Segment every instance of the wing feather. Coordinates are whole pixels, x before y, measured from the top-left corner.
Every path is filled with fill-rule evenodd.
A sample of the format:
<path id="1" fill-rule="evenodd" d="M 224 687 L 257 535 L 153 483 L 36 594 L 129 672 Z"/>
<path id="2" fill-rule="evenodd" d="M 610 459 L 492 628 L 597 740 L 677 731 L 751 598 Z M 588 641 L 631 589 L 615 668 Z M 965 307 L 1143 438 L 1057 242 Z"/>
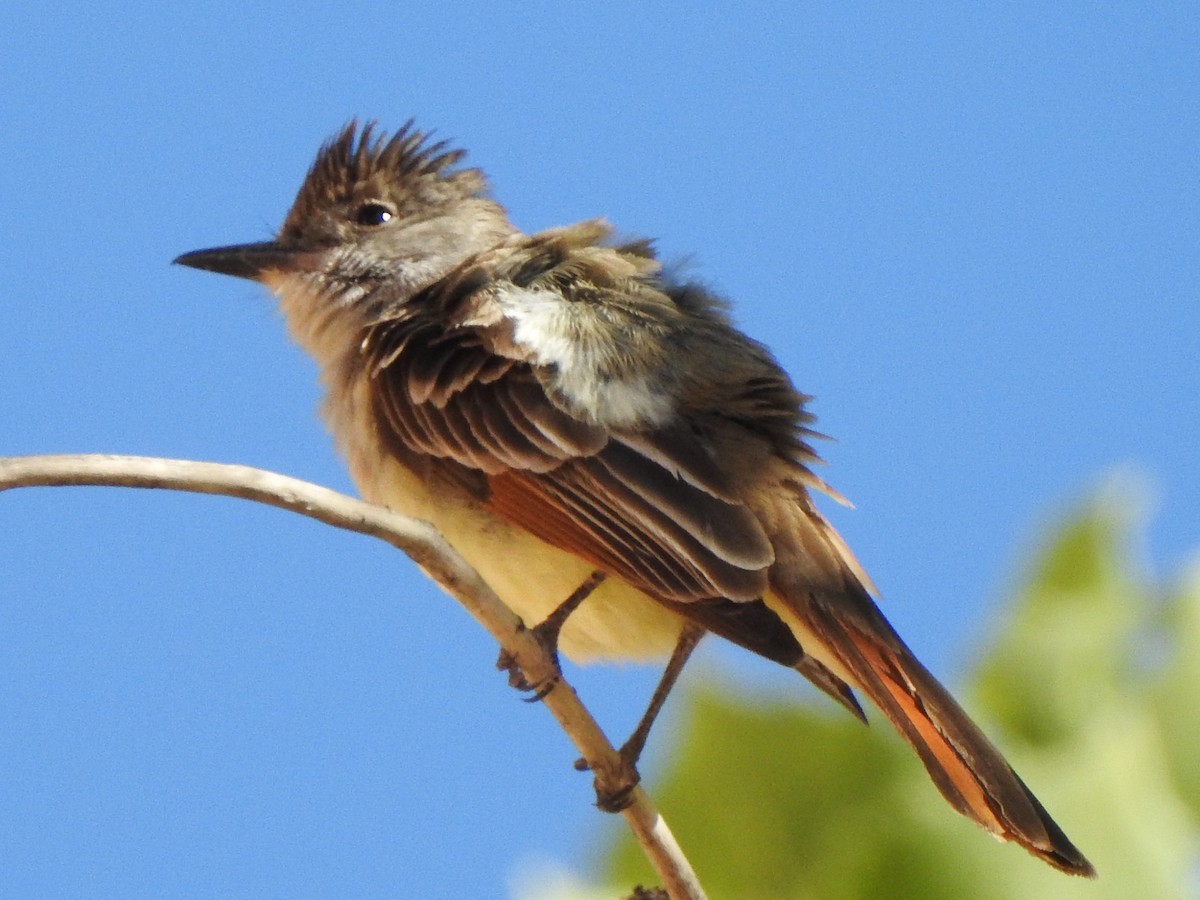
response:
<path id="1" fill-rule="evenodd" d="M 398 334 L 382 333 L 364 343 L 378 352 L 373 369 L 379 422 L 409 448 L 481 471 L 493 482 L 489 502 L 498 513 L 555 546 L 563 546 L 658 598 L 684 602 L 716 597 L 749 602 L 762 595 L 774 551 L 759 522 L 738 498 L 696 431 L 673 426 L 660 433 L 619 434 L 570 414 L 551 398 L 528 362 L 506 359 L 496 363 L 484 349 L 476 329 L 432 331 L 428 325 L 408 319 L 389 324 Z M 546 516 L 546 504 L 552 504 L 558 515 Z"/>

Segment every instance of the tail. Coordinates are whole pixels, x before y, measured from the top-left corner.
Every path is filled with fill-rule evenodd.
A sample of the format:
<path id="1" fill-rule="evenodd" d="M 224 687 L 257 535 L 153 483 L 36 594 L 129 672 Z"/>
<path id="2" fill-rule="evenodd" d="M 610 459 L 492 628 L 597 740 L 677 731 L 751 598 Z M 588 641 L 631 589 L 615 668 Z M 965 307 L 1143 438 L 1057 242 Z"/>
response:
<path id="1" fill-rule="evenodd" d="M 1014 841 L 1054 867 L 1071 874 L 1094 877 L 1094 868 L 1063 832 L 990 741 L 929 671 L 916 659 L 875 605 L 863 584 L 870 584 L 840 537 L 814 509 L 791 502 L 775 507 L 772 518 L 784 516 L 791 520 L 787 527 L 770 529 L 776 544 L 776 562 L 771 571 L 771 590 L 763 600 L 789 625 L 805 652 L 832 676 L 865 693 L 917 752 L 938 789 L 953 807 L 1002 840 Z"/>

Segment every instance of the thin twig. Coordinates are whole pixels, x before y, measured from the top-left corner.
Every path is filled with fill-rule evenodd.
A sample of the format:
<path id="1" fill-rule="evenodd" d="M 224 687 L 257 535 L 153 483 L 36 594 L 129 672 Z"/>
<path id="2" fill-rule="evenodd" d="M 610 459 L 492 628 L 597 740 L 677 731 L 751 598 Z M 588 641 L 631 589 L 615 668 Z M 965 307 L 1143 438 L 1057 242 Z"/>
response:
<path id="1" fill-rule="evenodd" d="M 475 618 L 515 660 L 531 684 L 558 682 L 543 700 L 595 775 L 598 797 L 620 791 L 627 767 L 569 684 L 561 678 L 550 655 L 484 581 L 430 524 L 295 478 L 247 466 L 150 457 L 89 454 L 31 456 L 0 457 L 0 491 L 16 487 L 82 485 L 167 489 L 244 498 L 303 514 L 333 526 L 379 538 L 402 550 Z M 631 804 L 622 813 L 673 900 L 695 900 L 705 897 L 693 870 L 645 791 L 636 786 L 629 794 Z"/>

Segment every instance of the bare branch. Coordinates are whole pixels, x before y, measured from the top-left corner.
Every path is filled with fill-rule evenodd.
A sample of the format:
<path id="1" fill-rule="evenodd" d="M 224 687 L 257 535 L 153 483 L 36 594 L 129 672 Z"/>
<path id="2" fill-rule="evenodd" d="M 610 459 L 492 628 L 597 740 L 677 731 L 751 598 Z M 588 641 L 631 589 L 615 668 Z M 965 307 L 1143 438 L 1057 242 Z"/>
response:
<path id="1" fill-rule="evenodd" d="M 598 796 L 610 796 L 628 785 L 630 771 L 570 685 L 560 676 L 550 655 L 483 580 L 431 525 L 299 479 L 247 466 L 150 457 L 91 454 L 0 457 L 0 491 L 17 487 L 81 485 L 169 489 L 242 498 L 280 507 L 338 527 L 384 540 L 407 554 L 486 629 L 514 659 L 531 684 L 557 683 L 543 700 L 595 775 Z M 673 900 L 696 900 L 705 896 L 698 880 L 666 824 L 643 789 L 635 786 L 629 794 L 631 803 L 622 813 Z"/>

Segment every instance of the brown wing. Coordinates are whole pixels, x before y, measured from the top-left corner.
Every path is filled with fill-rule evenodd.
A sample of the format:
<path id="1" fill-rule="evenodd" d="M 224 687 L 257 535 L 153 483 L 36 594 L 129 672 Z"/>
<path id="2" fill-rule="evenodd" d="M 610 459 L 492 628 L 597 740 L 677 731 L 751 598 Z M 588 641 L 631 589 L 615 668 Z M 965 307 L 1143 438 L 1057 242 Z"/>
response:
<path id="1" fill-rule="evenodd" d="M 710 597 L 749 602 L 762 596 L 774 552 L 761 526 L 704 451 L 700 437 L 685 429 L 626 438 L 568 414 L 548 396 L 528 363 L 491 354 L 478 333 L 468 329 L 450 331 L 410 320 L 380 323 L 365 344 L 371 354 L 378 421 L 410 450 L 453 461 L 487 475 L 489 508 L 551 544 L 574 553 L 661 600 L 686 602 Z"/>

